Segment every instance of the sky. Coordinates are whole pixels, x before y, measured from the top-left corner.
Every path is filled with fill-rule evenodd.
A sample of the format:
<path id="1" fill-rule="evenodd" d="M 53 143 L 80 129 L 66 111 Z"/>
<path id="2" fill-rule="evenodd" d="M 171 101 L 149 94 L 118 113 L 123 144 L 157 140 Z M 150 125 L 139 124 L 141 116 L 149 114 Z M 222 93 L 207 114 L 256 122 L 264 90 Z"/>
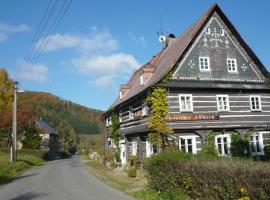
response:
<path id="1" fill-rule="evenodd" d="M 38 59 L 30 65 L 27 59 L 27 52 L 35 35 L 44 13 L 51 0 L 1 0 L 0 5 L 0 67 L 7 69 L 11 77 L 18 79 L 25 90 L 49 92 L 62 98 L 94 109 L 107 110 L 119 94 L 119 86 L 128 82 L 129 78 L 136 69 L 149 60 L 161 50 L 163 46 L 159 43 L 157 32 L 161 30 L 160 16 L 162 16 L 162 29 L 164 34 L 173 33 L 178 36 L 197 20 L 210 6 L 217 2 L 245 40 L 257 55 L 270 72 L 270 11 L 270 1 L 266 0 L 255 1 L 241 0 L 222 0 L 218 1 L 206 0 L 172 0 L 168 1 L 150 0 L 146 1 L 140 0 L 133 1 L 123 0 L 105 1 L 74 0 L 56 30 L 45 37 L 39 37 L 36 44 L 46 44 L 43 49 L 33 48 L 32 52 L 39 53 Z M 66 0 L 58 0 L 63 3 Z"/>

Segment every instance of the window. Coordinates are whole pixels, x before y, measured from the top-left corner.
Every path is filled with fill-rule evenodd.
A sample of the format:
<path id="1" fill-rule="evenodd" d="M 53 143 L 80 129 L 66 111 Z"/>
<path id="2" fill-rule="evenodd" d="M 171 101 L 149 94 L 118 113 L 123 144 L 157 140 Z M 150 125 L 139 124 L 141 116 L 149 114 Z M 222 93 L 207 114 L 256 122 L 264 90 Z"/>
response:
<path id="1" fill-rule="evenodd" d="M 224 32 L 225 33 L 224 29 L 220 29 L 220 35 L 223 36 L 224 36 Z"/>
<path id="2" fill-rule="evenodd" d="M 261 135 L 257 134 L 253 134 L 255 135 L 250 136 L 250 143 L 251 151 L 252 155 L 258 155 L 263 154 L 263 144 L 262 135 L 260 134 Z"/>
<path id="3" fill-rule="evenodd" d="M 207 27 L 206 32 L 206 34 L 211 34 L 211 28 L 209 27 Z"/>
<path id="4" fill-rule="evenodd" d="M 192 96 L 191 94 L 182 94 L 184 95 L 179 95 L 179 102 L 180 112 L 191 112 L 193 111 L 193 107 Z"/>
<path id="5" fill-rule="evenodd" d="M 225 134 L 221 135 L 217 135 L 215 138 L 215 143 L 218 151 L 220 155 L 229 155 L 230 153 L 230 145 L 231 141 L 230 136 L 229 134 Z"/>
<path id="6" fill-rule="evenodd" d="M 143 103 L 142 108 L 142 116 L 144 116 L 148 115 L 149 108 L 146 103 Z"/>
<path id="7" fill-rule="evenodd" d="M 107 126 L 111 126 L 112 124 L 112 117 L 111 116 L 106 119 L 106 124 Z"/>
<path id="8" fill-rule="evenodd" d="M 192 136 L 179 136 L 179 146 L 180 150 L 186 153 L 193 153 L 193 154 L 197 153 L 196 144 L 196 137 Z"/>
<path id="9" fill-rule="evenodd" d="M 228 95 L 218 95 L 216 96 L 217 100 L 217 107 L 218 111 L 227 111 L 231 110 L 229 108 L 229 100 Z"/>
<path id="10" fill-rule="evenodd" d="M 261 100 L 260 96 L 250 96 L 250 107 L 251 111 L 261 111 Z"/>
<path id="11" fill-rule="evenodd" d="M 136 156 L 137 154 L 137 141 L 138 140 L 134 139 L 132 141 L 131 151 L 132 155 Z"/>
<path id="12" fill-rule="evenodd" d="M 236 59 L 232 59 L 228 58 L 227 61 L 228 72 L 235 72 L 233 73 L 237 72 L 237 63 Z"/>
<path id="13" fill-rule="evenodd" d="M 199 57 L 199 62 L 200 70 L 203 71 L 210 71 L 210 64 L 209 57 Z"/>
<path id="14" fill-rule="evenodd" d="M 130 120 L 134 119 L 133 110 L 133 108 L 131 106 L 129 109 L 129 118 Z"/>
<path id="15" fill-rule="evenodd" d="M 144 83 L 144 79 L 143 75 L 140 75 L 140 85 L 142 86 Z"/>
<path id="16" fill-rule="evenodd" d="M 123 122 L 122 111 L 119 111 L 119 121 L 121 124 L 122 120 Z"/>

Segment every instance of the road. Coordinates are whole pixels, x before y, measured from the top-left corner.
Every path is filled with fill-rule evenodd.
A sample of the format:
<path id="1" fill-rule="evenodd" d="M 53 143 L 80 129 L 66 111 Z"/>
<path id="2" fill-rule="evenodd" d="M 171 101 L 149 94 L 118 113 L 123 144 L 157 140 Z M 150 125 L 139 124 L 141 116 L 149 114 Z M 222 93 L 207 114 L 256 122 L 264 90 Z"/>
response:
<path id="1" fill-rule="evenodd" d="M 88 171 L 84 168 L 82 161 L 77 157 L 72 157 L 74 158 L 63 160 L 58 160 L 50 162 L 47 164 L 29 171 L 16 179 L 2 188 L 0 188 L 0 200 L 131 200 L 132 198 L 103 183 Z"/>

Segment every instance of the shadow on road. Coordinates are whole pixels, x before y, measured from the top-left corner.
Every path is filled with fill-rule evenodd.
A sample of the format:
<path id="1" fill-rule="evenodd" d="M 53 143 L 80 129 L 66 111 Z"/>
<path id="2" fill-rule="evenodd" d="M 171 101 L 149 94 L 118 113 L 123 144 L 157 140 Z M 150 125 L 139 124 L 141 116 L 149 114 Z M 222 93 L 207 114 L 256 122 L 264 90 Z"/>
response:
<path id="1" fill-rule="evenodd" d="M 44 193 L 38 193 L 32 192 L 28 192 L 17 196 L 13 198 L 8 199 L 11 200 L 30 200 L 40 197 L 47 195 Z"/>

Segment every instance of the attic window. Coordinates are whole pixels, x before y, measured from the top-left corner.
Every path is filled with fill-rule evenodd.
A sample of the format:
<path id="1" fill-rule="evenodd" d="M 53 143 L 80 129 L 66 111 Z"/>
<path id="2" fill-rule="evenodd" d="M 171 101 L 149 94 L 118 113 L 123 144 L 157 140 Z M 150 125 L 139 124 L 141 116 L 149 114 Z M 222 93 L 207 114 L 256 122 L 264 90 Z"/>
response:
<path id="1" fill-rule="evenodd" d="M 144 79 L 143 75 L 140 75 L 140 85 L 142 86 L 144 83 Z"/>
<path id="2" fill-rule="evenodd" d="M 228 72 L 235 73 L 237 73 L 237 63 L 236 59 L 232 59 L 228 58 L 227 61 Z"/>
<path id="3" fill-rule="evenodd" d="M 210 71 L 210 62 L 209 57 L 199 57 L 199 61 L 200 71 Z"/>
<path id="4" fill-rule="evenodd" d="M 206 34 L 211 34 L 211 28 L 209 27 L 207 27 L 206 32 Z"/>
<path id="5" fill-rule="evenodd" d="M 220 35 L 223 36 L 224 36 L 225 32 L 223 28 L 221 29 L 220 30 Z"/>

